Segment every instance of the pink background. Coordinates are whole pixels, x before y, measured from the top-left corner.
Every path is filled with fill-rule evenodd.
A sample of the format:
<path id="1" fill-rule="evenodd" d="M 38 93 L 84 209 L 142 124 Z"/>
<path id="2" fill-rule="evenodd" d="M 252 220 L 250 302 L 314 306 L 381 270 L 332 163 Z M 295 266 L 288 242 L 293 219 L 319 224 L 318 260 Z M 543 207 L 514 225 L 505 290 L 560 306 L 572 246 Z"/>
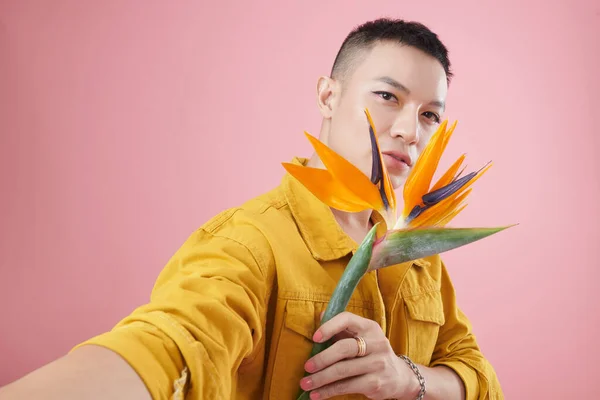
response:
<path id="1" fill-rule="evenodd" d="M 598 271 L 600 177 L 598 117 L 600 58 L 600 3 L 590 1 L 418 2 L 370 2 L 324 1 L 284 2 L 43 1 L 0 1 L 0 306 L 0 386 L 66 353 L 74 344 L 107 329 L 136 306 L 146 301 L 157 274 L 187 236 L 212 215 L 277 185 L 284 171 L 279 163 L 310 152 L 302 130 L 317 134 L 320 121 L 314 98 L 317 76 L 327 73 L 342 39 L 355 24 L 383 15 L 421 20 L 439 33 L 450 49 L 456 75 L 450 90 L 448 117 L 460 121 L 443 166 L 466 150 L 471 169 L 492 159 L 496 165 L 476 186 L 470 205 L 454 223 L 459 226 L 521 224 L 509 231 L 445 255 L 464 310 L 470 316 L 484 352 L 495 366 L 508 399 L 584 398 L 597 393 L 600 326 Z"/>

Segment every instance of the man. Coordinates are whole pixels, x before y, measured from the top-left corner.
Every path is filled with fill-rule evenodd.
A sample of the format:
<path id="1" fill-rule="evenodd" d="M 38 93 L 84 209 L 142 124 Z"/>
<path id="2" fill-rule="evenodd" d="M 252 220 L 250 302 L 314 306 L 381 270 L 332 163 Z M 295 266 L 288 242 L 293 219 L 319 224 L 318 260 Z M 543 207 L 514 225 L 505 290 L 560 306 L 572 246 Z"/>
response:
<path id="1" fill-rule="evenodd" d="M 438 255 L 368 273 L 360 282 L 345 312 L 319 327 L 319 319 L 349 258 L 372 226 L 369 212 L 351 214 L 329 209 L 290 175 L 285 175 L 279 187 L 236 208 L 220 213 L 191 235 L 160 274 L 148 303 L 138 308 L 111 331 L 76 347 L 71 353 L 1 390 L 0 399 L 32 398 L 41 399 L 172 399 L 295 399 L 300 387 L 310 392 L 310 399 L 343 398 L 398 399 L 503 399 L 495 372 L 478 348 L 468 320 L 456 305 L 453 287 L 443 262 Z M 369 109 L 375 124 L 384 161 L 396 189 L 401 187 L 415 161 L 440 123 L 451 75 L 447 51 L 436 35 L 420 24 L 383 19 L 363 24 L 348 35 L 337 56 L 330 76 L 317 80 L 317 103 L 323 118 L 319 139 L 369 175 L 371 170 L 371 147 L 364 110 Z M 334 337 L 334 345 L 307 361 L 313 343 Z M 315 155 L 311 159 L 294 158 L 293 163 L 324 167 Z"/>

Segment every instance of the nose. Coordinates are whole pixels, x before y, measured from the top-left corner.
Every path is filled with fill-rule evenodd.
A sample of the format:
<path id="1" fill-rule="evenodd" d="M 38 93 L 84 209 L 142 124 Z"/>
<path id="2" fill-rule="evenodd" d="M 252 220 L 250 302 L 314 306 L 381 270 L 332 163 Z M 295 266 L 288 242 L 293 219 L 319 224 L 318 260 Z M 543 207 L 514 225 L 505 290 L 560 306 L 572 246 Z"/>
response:
<path id="1" fill-rule="evenodd" d="M 418 128 L 418 120 L 419 116 L 418 113 L 408 107 L 401 110 L 394 121 L 390 133 L 393 138 L 400 137 L 408 144 L 417 144 L 419 139 Z"/>

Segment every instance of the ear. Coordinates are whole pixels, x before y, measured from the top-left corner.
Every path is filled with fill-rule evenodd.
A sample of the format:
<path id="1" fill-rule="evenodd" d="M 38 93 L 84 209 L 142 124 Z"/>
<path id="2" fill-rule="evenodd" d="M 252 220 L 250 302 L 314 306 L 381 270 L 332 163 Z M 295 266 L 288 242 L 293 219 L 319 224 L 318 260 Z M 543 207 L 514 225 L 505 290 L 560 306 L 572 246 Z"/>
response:
<path id="1" fill-rule="evenodd" d="M 334 102 L 337 98 L 337 94 L 338 85 L 336 81 L 329 77 L 325 76 L 321 76 L 317 83 L 317 103 L 321 114 L 323 118 L 331 118 L 333 113 Z"/>

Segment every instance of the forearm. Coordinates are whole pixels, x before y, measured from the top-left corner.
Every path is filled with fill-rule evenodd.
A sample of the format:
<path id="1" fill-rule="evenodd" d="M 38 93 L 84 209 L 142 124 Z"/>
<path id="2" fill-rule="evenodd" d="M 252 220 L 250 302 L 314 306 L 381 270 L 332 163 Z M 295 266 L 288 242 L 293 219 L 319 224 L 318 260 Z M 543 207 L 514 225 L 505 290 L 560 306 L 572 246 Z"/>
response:
<path id="1" fill-rule="evenodd" d="M 98 346 L 84 346 L 63 357 L 0 389 L 0 400 L 34 399 L 55 400 L 86 399 L 91 400 L 117 399 L 147 400 L 152 399 L 143 382 L 127 362 L 114 352 Z"/>
<path id="2" fill-rule="evenodd" d="M 461 379 L 452 369 L 445 366 L 428 367 L 421 365 L 416 365 L 420 373 L 424 377 L 426 392 L 422 400 L 465 400 L 465 390 L 464 385 Z M 413 379 L 410 380 L 411 384 L 406 388 L 404 388 L 400 397 L 403 400 L 412 400 L 417 398 L 420 392 L 421 388 L 417 375 L 413 373 Z"/>
<path id="3" fill-rule="evenodd" d="M 419 365 L 419 369 L 425 380 L 426 384 L 426 393 L 423 400 L 465 400 L 465 390 L 464 385 L 460 377 L 450 368 L 443 366 L 437 366 L 432 368 Z"/>

